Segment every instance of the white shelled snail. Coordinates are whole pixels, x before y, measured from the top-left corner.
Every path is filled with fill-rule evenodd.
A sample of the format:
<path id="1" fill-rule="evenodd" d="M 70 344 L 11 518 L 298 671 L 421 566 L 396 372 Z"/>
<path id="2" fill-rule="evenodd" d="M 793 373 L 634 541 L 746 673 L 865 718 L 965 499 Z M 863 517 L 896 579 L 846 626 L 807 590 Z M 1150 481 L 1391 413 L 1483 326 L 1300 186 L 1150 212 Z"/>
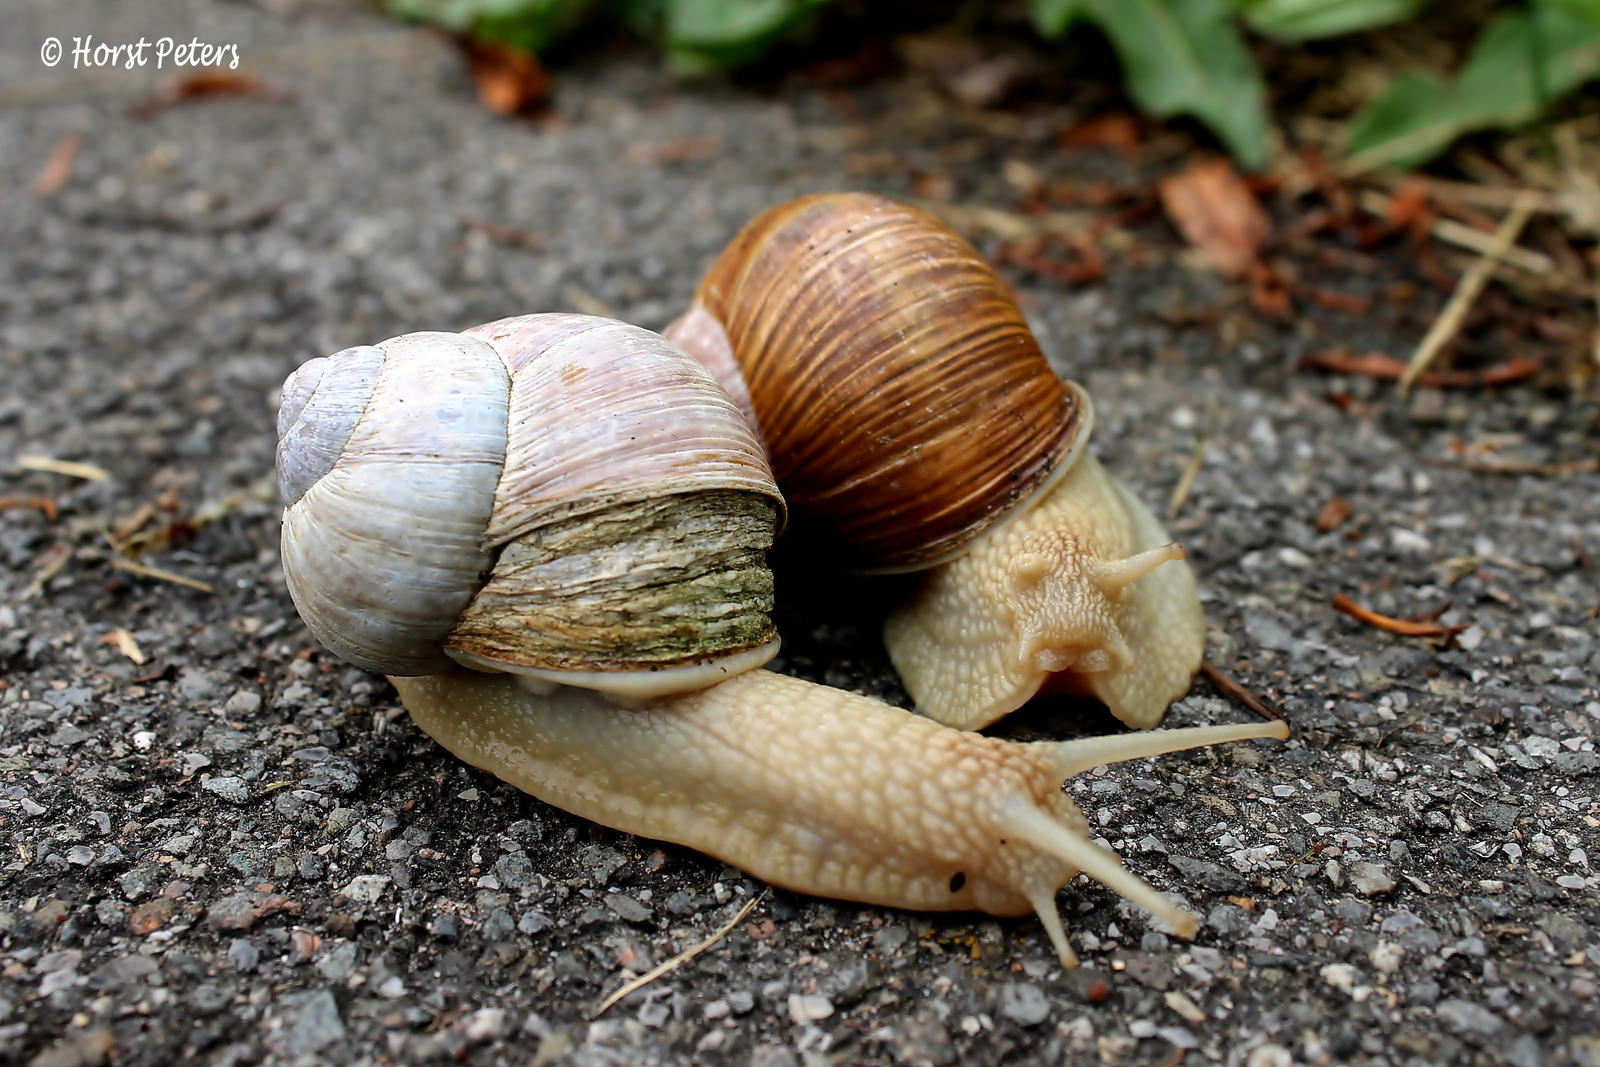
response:
<path id="1" fill-rule="evenodd" d="M 890 615 L 884 630 L 890 657 L 920 712 L 953 726 L 981 729 L 1049 688 L 1102 700 L 1120 720 L 1136 728 L 1152 728 L 1187 690 L 1203 656 L 1205 625 L 1194 579 L 1179 547 L 1145 506 L 1107 473 L 1086 446 L 1094 418 L 1088 394 L 1051 370 L 1007 286 L 965 239 L 917 208 L 875 195 L 844 193 L 803 197 L 762 212 L 737 235 L 709 268 L 688 311 L 667 329 L 667 336 L 712 370 L 759 430 L 792 513 L 793 534 L 825 547 L 842 568 L 860 571 L 928 571 L 913 598 Z"/>
<path id="2" fill-rule="evenodd" d="M 761 557 L 783 518 L 783 505 L 746 419 L 703 369 L 663 339 L 634 327 L 586 316 L 534 314 L 455 333 L 416 333 L 307 363 L 285 383 L 277 464 L 284 498 L 283 557 L 292 597 L 318 640 L 353 663 L 387 673 L 416 722 L 451 752 L 555 806 L 623 831 L 690 846 L 792 890 L 898 907 L 1039 915 L 1064 966 L 1075 964 L 1054 894 L 1082 870 L 1190 937 L 1198 924 L 1089 839 L 1085 820 L 1060 788 L 1064 779 L 1102 764 L 1246 738 L 1287 736 L 1283 723 L 1207 727 L 1054 743 L 1019 744 L 956 730 L 881 702 L 759 669 L 777 648 L 769 614 L 772 584 Z"/>

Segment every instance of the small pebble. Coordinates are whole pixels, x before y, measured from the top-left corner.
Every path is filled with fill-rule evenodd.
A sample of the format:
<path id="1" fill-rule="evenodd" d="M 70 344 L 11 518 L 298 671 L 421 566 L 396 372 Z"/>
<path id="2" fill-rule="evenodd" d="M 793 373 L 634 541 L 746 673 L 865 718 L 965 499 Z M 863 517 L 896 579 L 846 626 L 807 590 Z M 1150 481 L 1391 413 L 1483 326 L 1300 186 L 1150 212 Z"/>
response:
<path id="1" fill-rule="evenodd" d="M 788 1010 L 792 1019 L 797 1022 L 821 1020 L 830 1017 L 834 1011 L 834 1007 L 828 997 L 817 995 L 790 994 L 788 998 Z"/>
<path id="2" fill-rule="evenodd" d="M 246 938 L 234 938 L 230 944 L 227 955 L 231 967 L 237 972 L 243 973 L 253 971 L 257 968 L 261 957 L 260 950 Z"/>
<path id="3" fill-rule="evenodd" d="M 1388 892 L 1394 889 L 1397 883 L 1386 867 L 1380 864 L 1368 862 L 1358 862 L 1351 865 L 1350 874 L 1354 888 L 1363 895 L 1370 896 Z"/>
<path id="4" fill-rule="evenodd" d="M 248 802 L 250 798 L 249 790 L 243 779 L 235 776 L 218 776 L 207 779 L 202 785 L 203 789 L 218 796 L 231 803 L 240 804 Z"/>
<path id="5" fill-rule="evenodd" d="M 1050 1015 L 1050 1005 L 1045 995 L 1036 985 L 1020 982 L 1009 982 L 1001 987 L 999 1008 L 1001 1015 L 1023 1026 L 1034 1026 L 1044 1021 Z"/>

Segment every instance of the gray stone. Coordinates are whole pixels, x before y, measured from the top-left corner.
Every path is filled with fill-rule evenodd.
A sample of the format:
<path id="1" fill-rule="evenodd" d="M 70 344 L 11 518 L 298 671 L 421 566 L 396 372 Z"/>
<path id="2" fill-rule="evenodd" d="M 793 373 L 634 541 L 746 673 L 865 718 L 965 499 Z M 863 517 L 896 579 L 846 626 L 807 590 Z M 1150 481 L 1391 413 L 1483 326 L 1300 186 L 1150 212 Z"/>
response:
<path id="1" fill-rule="evenodd" d="M 1349 871 L 1352 884 L 1357 891 L 1366 897 L 1391 892 L 1396 886 L 1397 882 L 1384 865 L 1370 862 L 1358 862 L 1351 865 Z"/>
<path id="2" fill-rule="evenodd" d="M 1452 998 L 1439 1001 L 1435 1007 L 1435 1015 L 1451 1030 L 1471 1034 L 1481 1038 L 1494 1038 L 1503 1028 L 1504 1024 L 1497 1015 L 1475 1003 L 1464 999 Z"/>
<path id="3" fill-rule="evenodd" d="M 333 994 L 327 989 L 300 995 L 293 1018 L 287 1046 L 292 1055 L 307 1055 L 319 1052 L 332 1043 L 345 1039 L 346 1030 Z"/>
<path id="4" fill-rule="evenodd" d="M 618 893 L 610 893 L 605 898 L 605 902 L 619 917 L 628 922 L 638 923 L 648 921 L 651 916 L 651 909 L 646 905 L 627 895 Z"/>
<path id="5" fill-rule="evenodd" d="M 1049 1001 L 1041 990 L 1033 984 L 1013 981 L 1005 983 L 1001 988 L 999 1010 L 1003 1016 L 1023 1026 L 1034 1026 L 1044 1021 L 1050 1014 Z"/>
<path id="6" fill-rule="evenodd" d="M 242 778 L 234 776 L 218 776 L 207 779 L 201 787 L 231 803 L 238 804 L 248 803 L 250 796 L 248 787 Z"/>
<path id="7" fill-rule="evenodd" d="M 248 940 L 243 938 L 234 938 L 230 945 L 227 954 L 230 966 L 237 972 L 250 972 L 255 970 L 259 964 L 261 956 L 260 950 Z"/>

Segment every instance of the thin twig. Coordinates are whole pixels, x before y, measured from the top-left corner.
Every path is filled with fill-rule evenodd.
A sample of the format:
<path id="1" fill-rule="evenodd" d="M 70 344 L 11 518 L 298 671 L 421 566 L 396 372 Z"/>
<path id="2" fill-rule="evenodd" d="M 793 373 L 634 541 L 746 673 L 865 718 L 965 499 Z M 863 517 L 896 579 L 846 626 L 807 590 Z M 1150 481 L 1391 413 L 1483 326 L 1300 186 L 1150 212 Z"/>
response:
<path id="1" fill-rule="evenodd" d="M 214 593 L 214 587 L 209 583 L 158 568 L 152 567 L 121 557 L 114 557 L 110 563 L 113 569 L 194 589 L 209 594 Z"/>
<path id="2" fill-rule="evenodd" d="M 1379 613 L 1360 605 L 1343 593 L 1334 595 L 1332 603 L 1334 609 L 1375 628 L 1405 636 L 1446 637 L 1466 629 L 1470 624 L 1447 626 L 1434 622 L 1417 621 L 1397 618 Z"/>
<path id="3" fill-rule="evenodd" d="M 1430 225 L 1431 235 L 1446 243 L 1481 254 L 1487 253 L 1494 245 L 1495 235 L 1447 218 L 1435 218 Z M 1557 265 L 1553 259 L 1543 253 L 1523 247 L 1510 247 L 1501 256 L 1505 264 L 1542 277 L 1559 273 Z M 1361 207 L 1377 215 L 1387 217 L 1393 199 L 1372 190 L 1362 191 L 1359 197 Z M 1536 205 L 1542 202 L 1542 194 L 1522 190 L 1518 195 Z"/>
<path id="4" fill-rule="evenodd" d="M 1208 661 L 1202 661 L 1200 673 L 1219 689 L 1224 695 L 1266 719 L 1286 722 L 1284 715 L 1277 709 L 1252 693 L 1230 676 L 1223 672 Z"/>
<path id="5" fill-rule="evenodd" d="M 621 987 L 598 1005 L 590 1019 L 597 1018 L 625 997 L 675 969 L 712 946 L 732 931 L 767 894 L 764 888 L 746 903 L 729 921 L 700 943 L 682 952 Z"/>
<path id="6" fill-rule="evenodd" d="M 109 478 L 109 474 L 103 468 L 90 464 L 56 459 L 52 457 L 33 455 L 23 455 L 16 458 L 16 466 L 26 470 L 57 474 L 89 481 L 103 481 Z"/>
<path id="7" fill-rule="evenodd" d="M 1517 187 L 1440 179 L 1418 175 L 1411 172 L 1397 171 L 1376 173 L 1363 178 L 1392 187 L 1422 185 L 1434 199 L 1468 206 L 1504 210 L 1509 208 L 1519 198 L 1532 193 L 1536 198 L 1534 210 L 1539 213 L 1558 214 L 1566 211 L 1558 197 L 1550 194 Z M 1363 205 L 1367 206 L 1369 202 L 1363 193 Z"/>
<path id="8" fill-rule="evenodd" d="M 73 555 L 69 546 L 61 544 L 52 557 L 47 560 L 22 594 L 20 599 L 26 601 L 42 592 L 46 584 L 60 572 Z"/>
<path id="9" fill-rule="evenodd" d="M 1494 272 L 1504 254 L 1514 243 L 1531 215 L 1534 203 L 1532 197 L 1522 197 L 1514 204 L 1494 236 L 1494 244 L 1460 282 L 1450 300 L 1419 346 L 1398 385 L 1401 396 L 1405 395 L 1418 376 L 1425 371 L 1445 345 L 1455 336 L 1472 304 Z"/>
<path id="10" fill-rule="evenodd" d="M 954 228 L 965 233 L 981 232 L 995 235 L 1005 240 L 1020 240 L 1036 236 L 1082 236 L 1089 228 L 1089 214 L 1058 211 L 1034 215 L 1018 213 L 979 204 L 964 204 L 916 198 L 913 203 L 922 209 L 939 217 Z"/>
<path id="11" fill-rule="evenodd" d="M 1545 463 L 1511 460 L 1494 460 L 1459 458 L 1422 457 L 1419 462 L 1429 466 L 1458 469 L 1477 473 L 1558 477 L 1600 471 L 1600 457 Z"/>
<path id="12" fill-rule="evenodd" d="M 1514 357 L 1508 361 L 1476 370 L 1425 372 L 1417 376 L 1416 384 L 1441 388 L 1472 388 L 1504 386 L 1519 383 L 1537 374 L 1543 367 L 1542 361 L 1528 357 Z M 1388 381 L 1397 381 L 1405 374 L 1406 364 L 1380 351 L 1356 355 L 1341 349 L 1309 353 L 1298 359 L 1297 368 L 1317 370 L 1338 374 L 1367 377 Z"/>
<path id="13" fill-rule="evenodd" d="M 59 506 L 53 498 L 47 497 L 20 497 L 6 496 L 0 498 L 0 510 L 15 508 L 24 508 L 40 510 L 46 519 L 53 522 L 59 517 Z"/>
<path id="14" fill-rule="evenodd" d="M 1203 465 L 1207 448 L 1215 430 L 1216 416 L 1214 411 L 1208 416 L 1206 424 L 1184 471 L 1174 489 L 1167 510 L 1166 519 L 1169 524 L 1177 517 L 1191 490 L 1194 481 Z"/>
<path id="15" fill-rule="evenodd" d="M 136 665 L 143 665 L 148 659 L 131 633 L 127 629 L 118 628 L 100 637 L 101 642 L 113 646 Z"/>

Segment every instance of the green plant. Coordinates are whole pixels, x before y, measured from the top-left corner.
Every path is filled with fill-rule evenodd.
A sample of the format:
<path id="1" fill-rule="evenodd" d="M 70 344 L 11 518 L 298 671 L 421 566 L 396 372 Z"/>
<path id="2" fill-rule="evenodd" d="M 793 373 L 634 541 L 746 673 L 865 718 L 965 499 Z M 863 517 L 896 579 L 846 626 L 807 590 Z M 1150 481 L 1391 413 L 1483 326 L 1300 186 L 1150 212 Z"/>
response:
<path id="1" fill-rule="evenodd" d="M 1481 128 L 1521 126 L 1540 117 L 1550 102 L 1600 73 L 1600 0 L 1585 5 L 1547 3 L 1499 15 L 1485 29 L 1455 77 L 1446 80 L 1419 73 L 1405 73 L 1395 79 L 1385 94 L 1354 118 L 1345 146 L 1352 166 L 1417 165 L 1436 155 L 1461 135 Z M 1591 22 L 1579 16 L 1584 5 L 1597 20 Z"/>
<path id="2" fill-rule="evenodd" d="M 1027 0 L 1034 24 L 1042 37 L 1059 40 L 1086 24 L 1101 32 L 1117 55 L 1128 95 L 1142 110 L 1159 117 L 1190 115 L 1208 127 L 1243 166 L 1260 167 L 1268 157 L 1271 126 L 1262 74 L 1248 45 L 1246 31 L 1291 44 L 1376 29 L 1418 16 L 1432 0 Z M 1540 118 L 1555 99 L 1600 76 L 1600 0 L 1529 0 L 1508 7 L 1489 21 L 1459 68 L 1450 78 L 1407 70 L 1350 121 L 1346 149 L 1355 167 L 1420 164 L 1468 132 L 1524 125 Z M 611 17 L 661 41 L 676 69 L 729 69 L 757 62 L 777 43 L 804 31 L 830 0 L 383 0 L 391 11 L 534 52 L 544 51 L 562 34 L 588 17 Z"/>

